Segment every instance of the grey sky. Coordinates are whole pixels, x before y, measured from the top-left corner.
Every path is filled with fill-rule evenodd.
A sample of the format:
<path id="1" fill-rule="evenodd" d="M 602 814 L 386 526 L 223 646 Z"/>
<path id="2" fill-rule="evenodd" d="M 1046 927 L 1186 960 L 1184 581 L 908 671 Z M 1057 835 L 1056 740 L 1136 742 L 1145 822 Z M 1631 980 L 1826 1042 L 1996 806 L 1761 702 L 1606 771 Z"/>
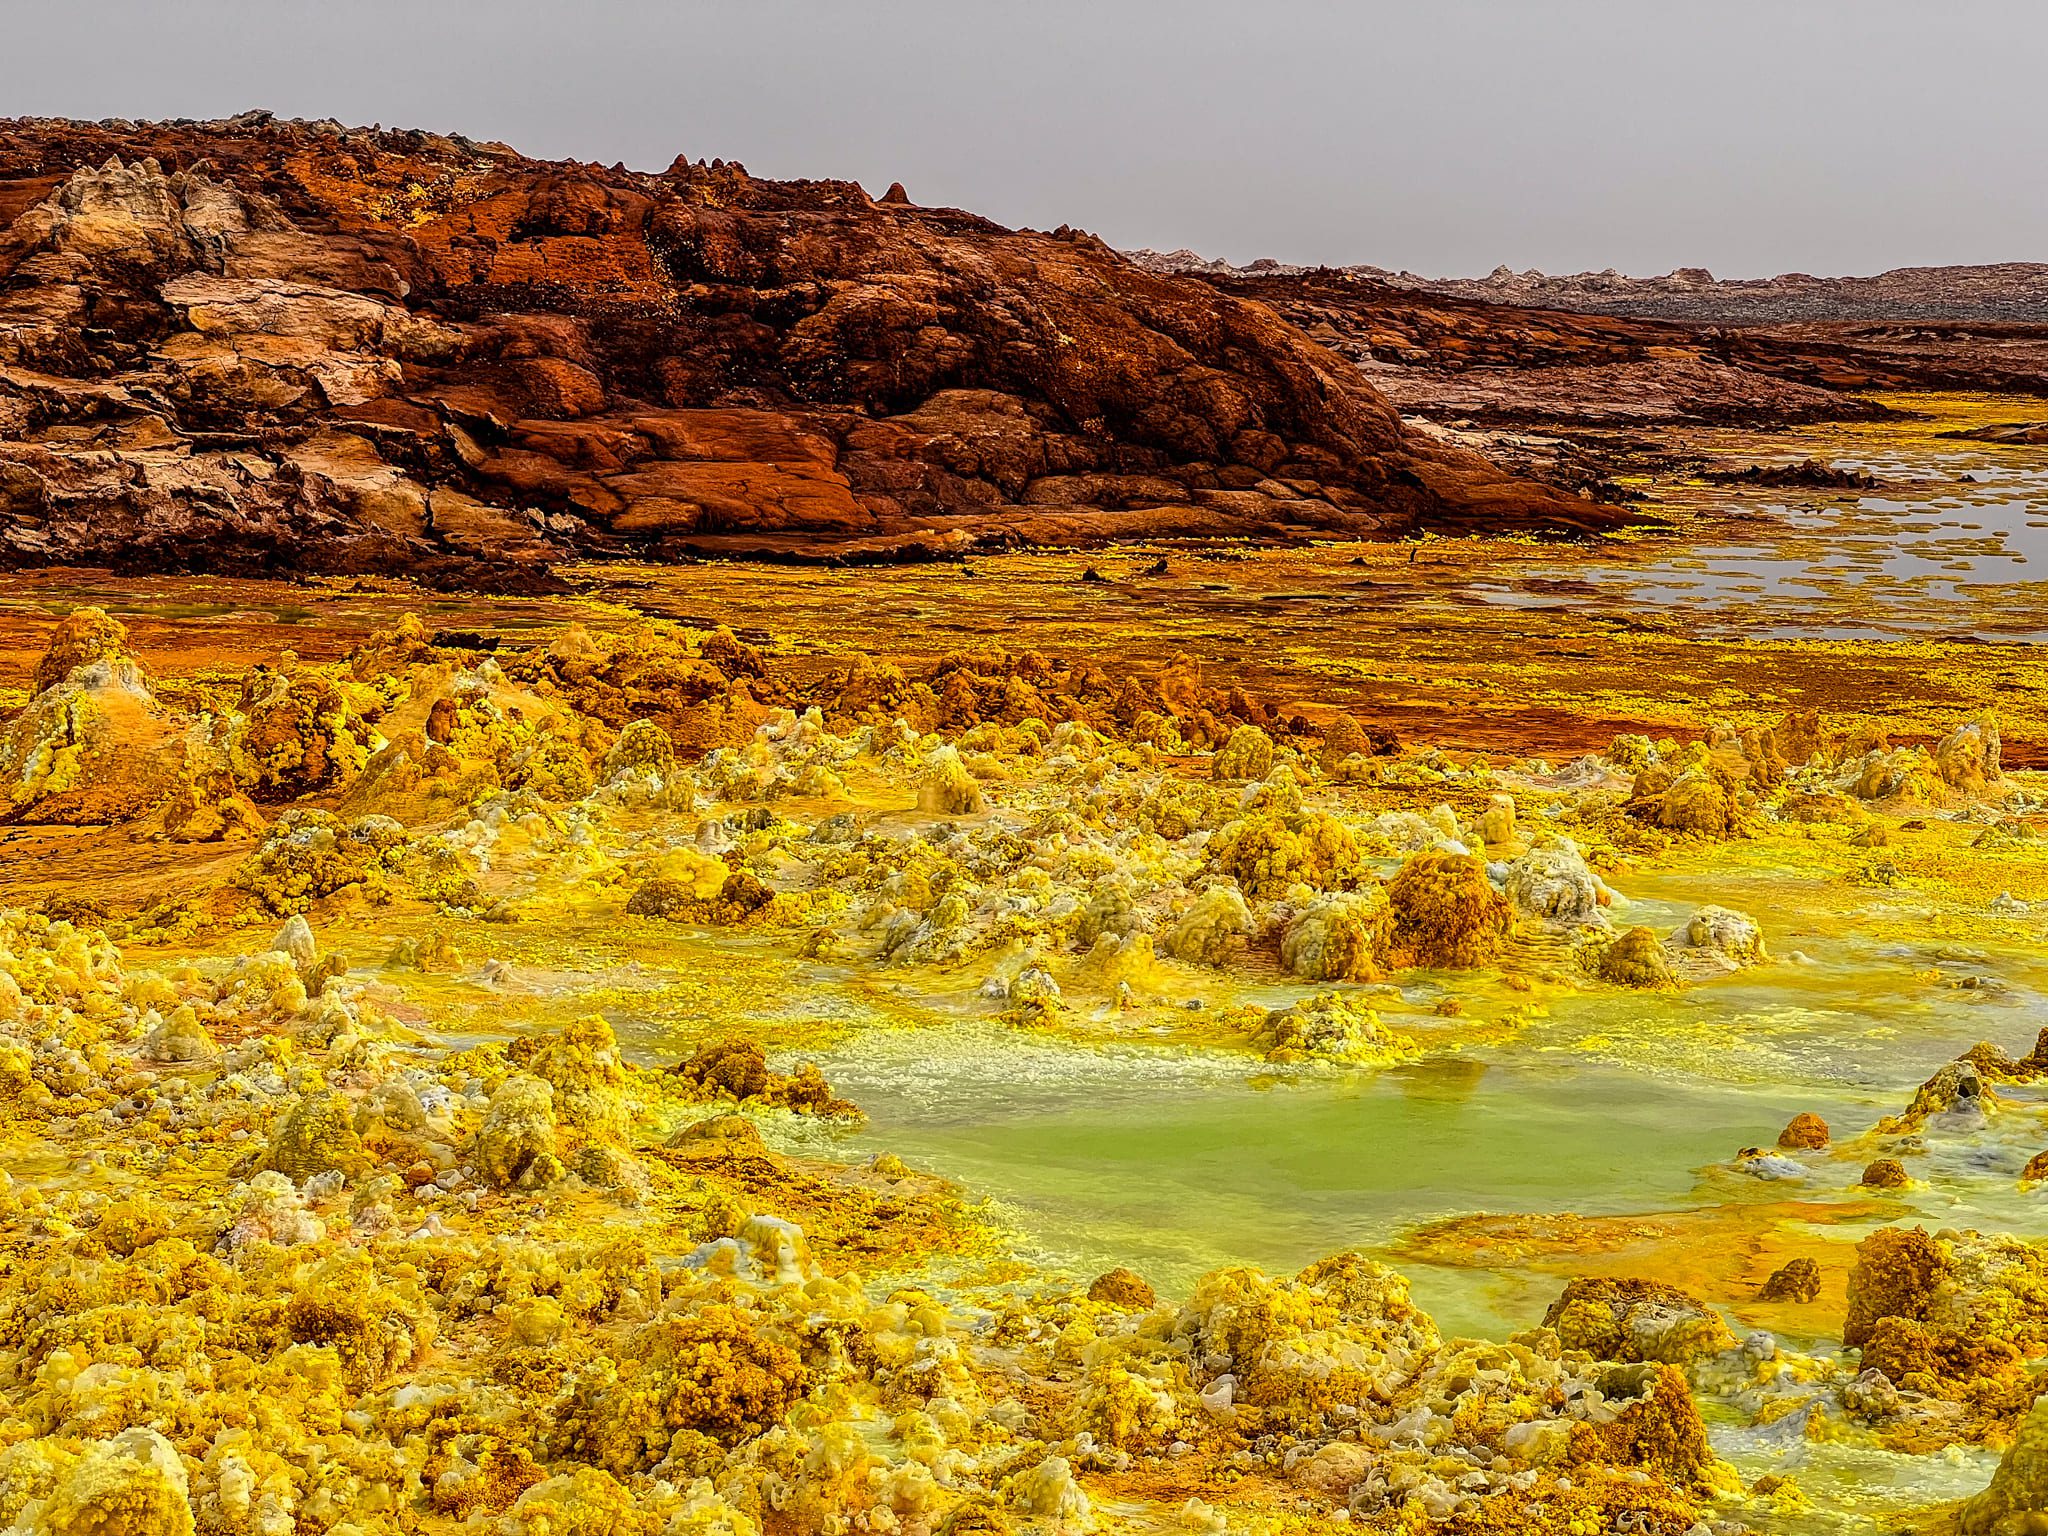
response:
<path id="1" fill-rule="evenodd" d="M 919 202 L 965 205 L 1011 224 L 1086 226 L 1118 245 L 1189 246 L 1215 256 L 1380 264 L 1448 275 L 1481 273 L 1499 261 L 1557 271 L 1616 266 L 1639 274 L 1704 263 L 1723 275 L 1865 272 L 1902 264 L 2048 259 L 2048 7 L 2035 0 L 1405 0 L 1009 0 L 741 0 L 714 6 L 681 0 L 0 0 L 0 114 L 217 117 L 250 107 L 498 137 L 529 153 L 664 167 L 676 152 L 741 159 L 758 175 L 854 177 L 876 191 L 899 178 Z"/>

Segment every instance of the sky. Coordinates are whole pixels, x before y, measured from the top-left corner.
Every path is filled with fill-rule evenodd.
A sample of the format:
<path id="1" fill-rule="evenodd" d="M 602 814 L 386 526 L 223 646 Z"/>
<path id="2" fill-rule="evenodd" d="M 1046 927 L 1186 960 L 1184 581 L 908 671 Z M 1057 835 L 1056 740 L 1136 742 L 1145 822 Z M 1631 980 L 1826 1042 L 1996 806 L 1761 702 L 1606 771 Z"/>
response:
<path id="1" fill-rule="evenodd" d="M 1869 273 L 1900 265 L 2048 259 L 2048 6 L 2036 0 L 1336 0 L 735 0 L 312 0 L 0 0 L 0 114 L 144 118 L 226 116 L 249 108 L 498 138 L 529 154 L 662 169 L 678 154 L 742 160 L 756 175 L 854 178 L 876 193 L 900 179 L 916 202 L 967 207 L 1011 225 L 1085 227 L 1116 245 L 1477 276 L 1496 266 L 1659 273 L 1684 264 L 1731 276 Z"/>

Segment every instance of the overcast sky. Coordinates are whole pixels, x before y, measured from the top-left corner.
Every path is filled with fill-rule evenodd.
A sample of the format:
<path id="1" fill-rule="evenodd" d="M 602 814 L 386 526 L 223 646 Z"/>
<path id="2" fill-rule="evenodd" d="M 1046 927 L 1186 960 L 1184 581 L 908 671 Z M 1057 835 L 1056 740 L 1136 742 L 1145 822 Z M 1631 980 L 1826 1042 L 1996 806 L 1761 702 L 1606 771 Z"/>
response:
<path id="1" fill-rule="evenodd" d="M 1870 272 L 1902 264 L 2048 259 L 2048 4 L 2033 0 L 1162 0 L 731 0 L 0 0 L 0 113 L 145 117 L 226 115 L 249 107 L 498 137 L 529 153 L 664 168 L 676 152 L 741 159 L 757 175 L 853 177 L 875 192 L 900 179 L 916 201 L 966 206 L 1013 225 L 1088 227 L 1119 246 L 1189 247 L 1226 258 L 1377 264 L 1445 275 L 1480 274 L 1500 262 L 1558 272 L 1612 266 L 1640 274 L 1704 264 L 1722 275 Z"/>

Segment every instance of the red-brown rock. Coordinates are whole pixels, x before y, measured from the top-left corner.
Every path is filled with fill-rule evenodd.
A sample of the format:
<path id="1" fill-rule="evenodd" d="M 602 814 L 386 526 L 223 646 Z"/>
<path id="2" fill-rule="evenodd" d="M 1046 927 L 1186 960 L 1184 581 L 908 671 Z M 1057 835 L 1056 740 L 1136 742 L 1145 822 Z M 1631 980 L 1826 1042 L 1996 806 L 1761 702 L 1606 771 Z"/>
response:
<path id="1" fill-rule="evenodd" d="M 876 202 L 850 182 L 762 182 L 735 165 L 678 161 L 661 175 L 525 158 L 501 146 L 418 133 L 366 132 L 251 115 L 221 123 L 105 126 L 44 119 L 0 121 L 0 410 L 0 564 L 70 563 L 261 572 L 396 570 L 435 580 L 538 586 L 557 555 L 702 551 L 891 556 L 973 547 L 1182 533 L 1392 535 L 1420 528 L 1573 532 L 1605 526 L 1614 512 L 1508 475 L 1466 449 L 1412 433 L 1358 370 L 1259 303 L 1135 266 L 1086 233 L 1012 231 L 965 212 L 912 206 L 898 186 Z"/>

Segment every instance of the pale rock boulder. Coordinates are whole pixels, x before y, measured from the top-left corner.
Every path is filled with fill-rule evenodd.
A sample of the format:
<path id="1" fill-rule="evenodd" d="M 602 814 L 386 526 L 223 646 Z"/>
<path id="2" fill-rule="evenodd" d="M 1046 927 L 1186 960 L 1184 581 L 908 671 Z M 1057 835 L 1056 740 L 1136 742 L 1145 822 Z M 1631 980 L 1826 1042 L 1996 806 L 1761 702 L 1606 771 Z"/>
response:
<path id="1" fill-rule="evenodd" d="M 287 222 L 267 200 L 211 179 L 202 166 L 167 174 L 153 158 L 127 165 L 112 157 L 103 166 L 82 168 L 41 203 L 24 213 L 10 232 L 10 240 L 85 265 L 109 259 L 152 260 L 167 266 L 218 266 L 229 242 L 252 231 L 288 228 Z"/>
<path id="2" fill-rule="evenodd" d="M 1572 932 L 1584 929 L 1605 931 L 1611 926 L 1607 911 L 1616 896 L 1588 865 L 1577 845 L 1568 838 L 1543 838 L 1509 866 L 1502 888 L 1517 917 L 1552 932 Z"/>

